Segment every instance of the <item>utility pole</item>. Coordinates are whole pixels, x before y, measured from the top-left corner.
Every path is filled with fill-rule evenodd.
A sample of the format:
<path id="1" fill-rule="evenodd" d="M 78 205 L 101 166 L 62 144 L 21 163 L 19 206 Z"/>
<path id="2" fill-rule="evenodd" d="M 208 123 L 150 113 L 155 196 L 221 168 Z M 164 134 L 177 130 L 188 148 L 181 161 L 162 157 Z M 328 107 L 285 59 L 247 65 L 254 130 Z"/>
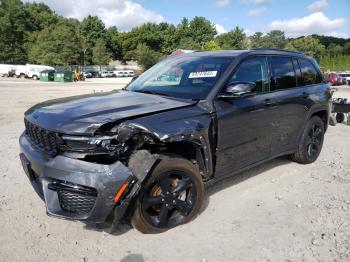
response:
<path id="1" fill-rule="evenodd" d="M 84 71 L 85 69 L 86 64 L 85 61 L 85 55 L 88 48 L 87 47 L 83 49 L 83 59 Z"/>

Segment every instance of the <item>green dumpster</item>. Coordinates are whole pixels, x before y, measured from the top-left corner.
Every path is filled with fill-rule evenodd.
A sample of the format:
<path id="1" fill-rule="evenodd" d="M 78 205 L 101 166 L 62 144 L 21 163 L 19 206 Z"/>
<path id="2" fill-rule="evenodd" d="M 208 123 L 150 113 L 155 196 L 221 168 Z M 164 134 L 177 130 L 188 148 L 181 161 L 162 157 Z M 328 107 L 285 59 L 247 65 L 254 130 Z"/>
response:
<path id="1" fill-rule="evenodd" d="M 41 72 L 40 73 L 40 80 L 43 81 L 54 81 L 54 77 L 55 71 L 53 70 L 45 70 Z"/>
<path id="2" fill-rule="evenodd" d="M 70 71 L 64 71 L 62 72 L 56 72 L 54 75 L 54 81 L 57 82 L 71 82 L 73 81 L 72 72 Z"/>

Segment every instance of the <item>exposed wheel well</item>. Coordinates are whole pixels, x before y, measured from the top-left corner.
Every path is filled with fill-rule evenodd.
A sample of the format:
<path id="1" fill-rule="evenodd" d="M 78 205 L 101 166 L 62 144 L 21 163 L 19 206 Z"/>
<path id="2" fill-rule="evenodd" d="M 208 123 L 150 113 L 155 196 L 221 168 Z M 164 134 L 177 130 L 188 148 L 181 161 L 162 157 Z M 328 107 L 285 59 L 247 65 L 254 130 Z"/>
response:
<path id="1" fill-rule="evenodd" d="M 326 110 L 320 110 L 322 111 L 318 111 L 312 114 L 310 118 L 314 116 L 316 116 L 320 117 L 323 122 L 325 126 L 325 130 L 327 130 L 328 124 L 328 114 Z"/>
<path id="2" fill-rule="evenodd" d="M 190 161 L 195 164 L 197 164 L 200 171 L 200 173 L 203 177 L 207 173 L 202 150 L 201 150 L 200 146 L 190 142 L 176 142 L 172 143 L 168 143 L 164 145 L 166 146 L 158 149 L 162 152 L 160 153 L 171 154 L 175 154 L 180 156 Z"/>

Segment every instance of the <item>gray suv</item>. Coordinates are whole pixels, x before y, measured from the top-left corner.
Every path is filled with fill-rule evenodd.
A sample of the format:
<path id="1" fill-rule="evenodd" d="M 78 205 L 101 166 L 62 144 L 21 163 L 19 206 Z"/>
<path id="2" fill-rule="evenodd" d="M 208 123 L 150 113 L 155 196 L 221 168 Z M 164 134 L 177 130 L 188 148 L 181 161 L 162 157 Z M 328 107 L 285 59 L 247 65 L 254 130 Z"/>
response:
<path id="1" fill-rule="evenodd" d="M 262 49 L 243 51 L 198 52 L 169 57 L 148 70 L 122 90 L 46 101 L 29 109 L 24 115 L 25 129 L 19 140 L 21 152 L 20 157 L 25 171 L 33 187 L 46 204 L 47 213 L 53 216 L 96 223 L 113 229 L 121 219 L 131 220 L 132 226 L 145 233 L 158 233 L 187 222 L 196 216 L 202 206 L 205 186 L 278 156 L 290 155 L 293 160 L 303 164 L 313 163 L 320 154 L 329 117 L 331 92 L 329 86 L 323 82 L 322 74 L 314 60 L 300 53 L 278 50 Z"/>

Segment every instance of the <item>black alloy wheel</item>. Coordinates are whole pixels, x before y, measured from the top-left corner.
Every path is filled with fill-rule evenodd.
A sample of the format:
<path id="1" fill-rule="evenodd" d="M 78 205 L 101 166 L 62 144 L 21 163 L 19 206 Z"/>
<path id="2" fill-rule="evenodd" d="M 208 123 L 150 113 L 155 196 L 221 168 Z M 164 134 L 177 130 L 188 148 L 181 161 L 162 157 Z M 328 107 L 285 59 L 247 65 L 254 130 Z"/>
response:
<path id="1" fill-rule="evenodd" d="M 177 156 L 161 156 L 161 160 L 154 168 L 139 194 L 131 221 L 132 224 L 135 228 L 144 233 L 160 233 L 172 228 L 188 222 L 197 215 L 202 205 L 204 194 L 204 185 L 197 166 L 188 160 Z"/>
<path id="2" fill-rule="evenodd" d="M 197 193 L 196 189 L 193 184 L 189 175 L 184 172 L 173 170 L 175 171 L 162 173 L 159 177 L 158 180 L 153 183 L 147 188 L 142 200 L 142 206 L 141 206 L 143 215 L 149 223 L 156 227 L 163 228 L 174 227 L 183 223 L 186 217 L 190 214 L 193 209 Z"/>
<path id="3" fill-rule="evenodd" d="M 315 161 L 318 157 L 322 149 L 324 138 L 325 128 L 325 124 L 319 116 L 314 116 L 309 119 L 305 127 L 302 135 L 300 139 L 297 151 L 292 155 L 292 160 L 304 164 L 309 164 Z"/>
<path id="4" fill-rule="evenodd" d="M 308 139 L 307 152 L 310 158 L 314 158 L 317 154 L 318 155 L 321 149 L 323 140 L 323 130 L 319 123 L 315 123 L 310 130 L 309 134 L 308 135 Z"/>

